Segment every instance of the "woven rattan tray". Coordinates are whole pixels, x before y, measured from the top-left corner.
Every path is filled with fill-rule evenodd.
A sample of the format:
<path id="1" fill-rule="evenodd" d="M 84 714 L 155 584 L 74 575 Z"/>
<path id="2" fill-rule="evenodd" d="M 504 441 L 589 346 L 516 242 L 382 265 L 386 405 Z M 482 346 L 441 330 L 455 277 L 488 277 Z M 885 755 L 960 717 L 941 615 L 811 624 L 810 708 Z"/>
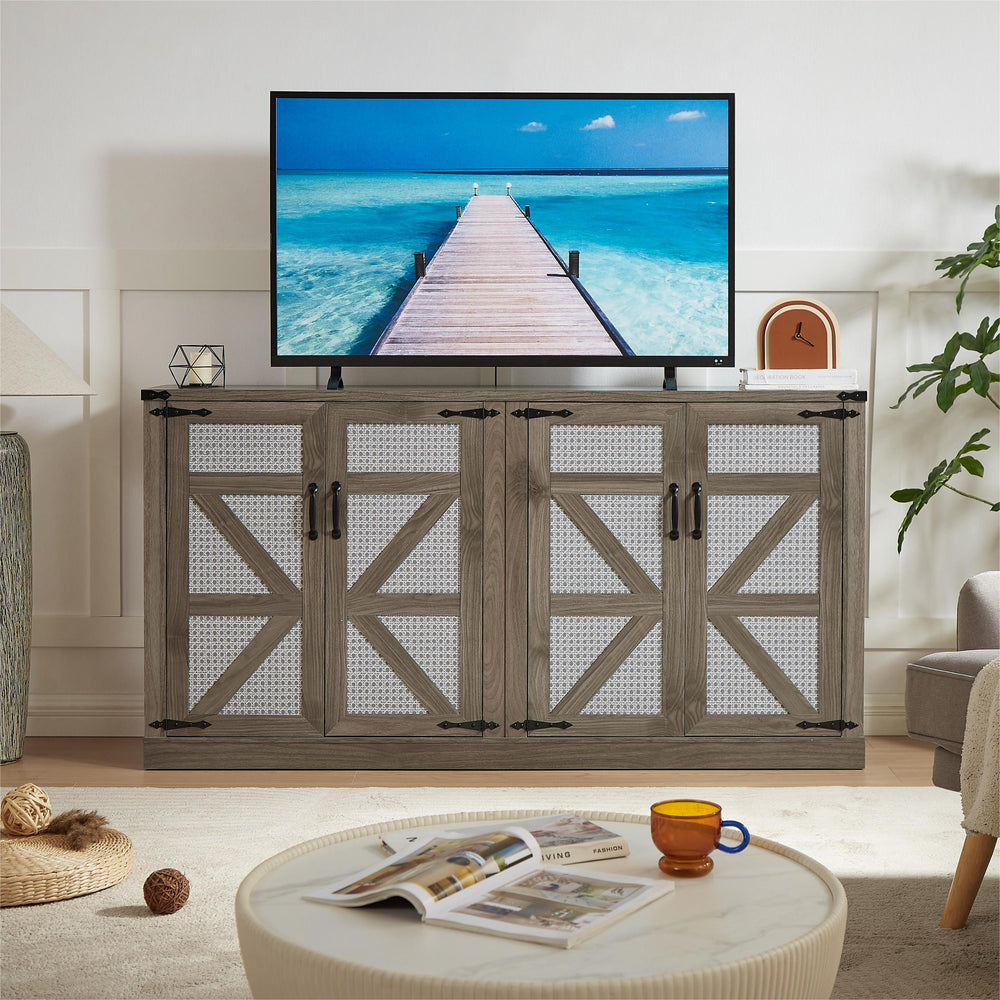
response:
<path id="1" fill-rule="evenodd" d="M 66 838 L 63 834 L 39 834 L 26 837 L 4 836 L 0 842 L 0 903 L 1 907 L 49 902 L 87 894 L 112 886 L 126 877 L 131 872 L 133 851 L 130 839 L 119 831 L 105 828 L 100 839 L 81 851 L 70 850 L 65 846 Z"/>

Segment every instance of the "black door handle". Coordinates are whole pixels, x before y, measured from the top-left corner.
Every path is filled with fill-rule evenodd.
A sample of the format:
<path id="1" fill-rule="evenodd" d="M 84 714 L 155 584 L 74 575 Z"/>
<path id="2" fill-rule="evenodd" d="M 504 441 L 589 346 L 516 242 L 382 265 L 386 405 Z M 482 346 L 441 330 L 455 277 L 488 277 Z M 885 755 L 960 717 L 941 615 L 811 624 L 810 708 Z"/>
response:
<path id="1" fill-rule="evenodd" d="M 694 528 L 692 532 L 692 538 L 697 539 L 701 539 L 703 534 L 702 529 L 702 485 L 699 481 L 692 484 L 692 490 L 694 494 Z"/>
<path id="2" fill-rule="evenodd" d="M 340 500 L 341 482 L 335 481 L 330 485 L 333 493 L 332 510 L 332 529 L 331 534 L 332 538 L 337 539 L 342 538 L 342 533 L 340 525 Z"/>
<path id="3" fill-rule="evenodd" d="M 316 495 L 318 491 L 318 484 L 312 481 L 308 486 L 308 513 L 309 525 L 308 538 L 315 541 L 318 537 L 318 532 L 316 528 Z"/>
<path id="4" fill-rule="evenodd" d="M 677 483 L 670 483 L 668 488 L 670 499 L 670 520 L 671 526 L 667 536 L 671 540 L 679 540 L 679 487 Z"/>

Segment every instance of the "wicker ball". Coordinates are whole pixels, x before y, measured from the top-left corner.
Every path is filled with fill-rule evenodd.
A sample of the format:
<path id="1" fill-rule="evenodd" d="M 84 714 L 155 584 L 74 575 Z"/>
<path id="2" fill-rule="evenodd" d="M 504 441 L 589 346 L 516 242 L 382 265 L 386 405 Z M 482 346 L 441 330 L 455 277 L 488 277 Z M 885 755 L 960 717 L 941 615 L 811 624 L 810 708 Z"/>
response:
<path id="1" fill-rule="evenodd" d="M 155 871 L 146 878 L 143 887 L 143 893 L 146 904 L 154 914 L 171 914 L 183 907 L 189 898 L 190 886 L 188 879 L 179 870 L 168 868 Z"/>
<path id="2" fill-rule="evenodd" d="M 32 783 L 25 783 L 9 791 L 0 802 L 0 822 L 5 830 L 12 834 L 26 836 L 34 834 L 45 828 L 51 819 L 51 807 L 49 797 L 45 790 Z"/>

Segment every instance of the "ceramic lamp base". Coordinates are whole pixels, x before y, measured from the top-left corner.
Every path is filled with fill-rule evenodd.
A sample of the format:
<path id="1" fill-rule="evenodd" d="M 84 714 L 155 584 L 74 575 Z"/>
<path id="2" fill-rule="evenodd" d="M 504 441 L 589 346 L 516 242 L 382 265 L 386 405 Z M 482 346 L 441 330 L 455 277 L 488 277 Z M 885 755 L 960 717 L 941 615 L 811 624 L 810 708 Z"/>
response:
<path id="1" fill-rule="evenodd" d="M 4 432 L 0 434 L 0 537 L 3 553 L 0 563 L 0 761 L 6 763 L 21 758 L 26 727 L 31 635 L 32 595 L 30 484 L 30 462 L 27 444 L 19 434 Z"/>

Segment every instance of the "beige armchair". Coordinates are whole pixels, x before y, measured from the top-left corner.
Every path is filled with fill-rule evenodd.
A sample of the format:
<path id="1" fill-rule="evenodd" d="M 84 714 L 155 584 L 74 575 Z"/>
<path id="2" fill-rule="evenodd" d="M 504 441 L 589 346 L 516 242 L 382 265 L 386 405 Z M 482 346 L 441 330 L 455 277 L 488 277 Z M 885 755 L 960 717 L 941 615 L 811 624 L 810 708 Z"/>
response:
<path id="1" fill-rule="evenodd" d="M 932 779 L 935 785 L 958 791 L 962 790 L 962 755 L 966 734 L 966 721 L 973 684 L 983 668 L 1000 654 L 1000 572 L 987 572 L 971 578 L 963 587 L 958 600 L 956 650 L 931 654 L 908 664 L 906 672 L 906 716 L 908 733 L 912 738 L 933 743 L 936 747 Z M 941 922 L 942 927 L 960 928 L 965 924 L 994 849 L 997 838 L 990 834 L 969 831 Z"/>

